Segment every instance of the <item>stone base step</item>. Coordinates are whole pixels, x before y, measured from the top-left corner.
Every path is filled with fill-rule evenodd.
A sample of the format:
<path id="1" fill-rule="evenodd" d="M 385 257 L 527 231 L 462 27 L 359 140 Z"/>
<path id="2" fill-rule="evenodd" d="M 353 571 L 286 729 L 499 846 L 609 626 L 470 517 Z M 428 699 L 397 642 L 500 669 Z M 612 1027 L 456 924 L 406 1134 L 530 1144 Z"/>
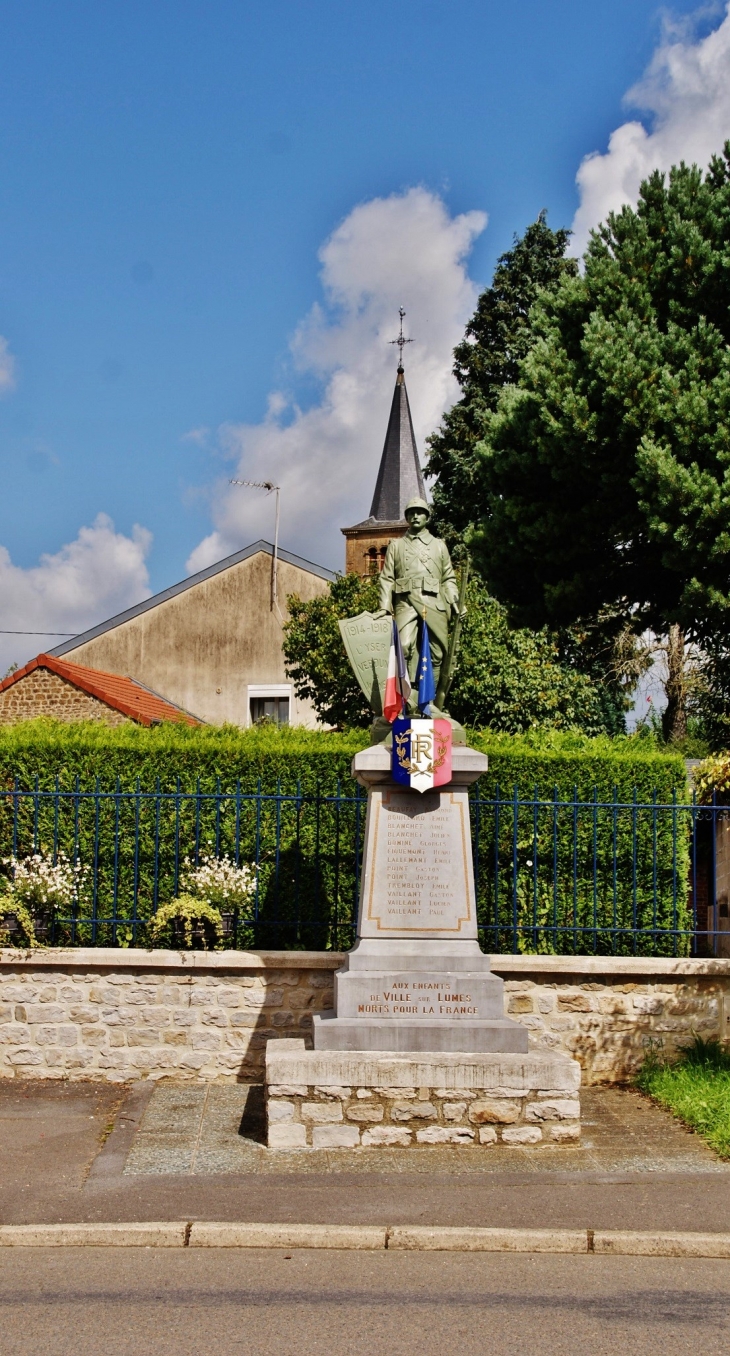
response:
<path id="1" fill-rule="evenodd" d="M 410 1054 L 394 1051 L 305 1050 L 303 1040 L 284 1039 L 268 1042 L 266 1064 L 267 1142 L 270 1149 L 401 1147 L 413 1146 L 414 1150 L 447 1144 L 467 1147 L 476 1145 L 533 1146 L 577 1143 L 580 1133 L 580 1068 L 576 1062 L 545 1051 L 526 1054 L 433 1051 Z"/>
<path id="2" fill-rule="evenodd" d="M 528 1032 L 526 1028 L 507 1018 L 482 1019 L 464 1018 L 437 1020 L 399 1016 L 394 1018 L 340 1017 L 324 1013 L 313 1016 L 315 1050 L 371 1050 L 402 1052 L 442 1052 L 508 1053 L 523 1054 L 528 1052 Z"/>

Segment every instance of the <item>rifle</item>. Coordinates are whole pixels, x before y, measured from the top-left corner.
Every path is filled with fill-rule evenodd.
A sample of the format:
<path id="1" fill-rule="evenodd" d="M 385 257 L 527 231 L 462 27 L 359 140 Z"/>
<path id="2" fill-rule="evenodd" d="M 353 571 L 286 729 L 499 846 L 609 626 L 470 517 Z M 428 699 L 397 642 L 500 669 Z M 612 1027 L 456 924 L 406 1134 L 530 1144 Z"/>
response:
<path id="1" fill-rule="evenodd" d="M 459 611 L 455 620 L 446 658 L 441 670 L 439 681 L 434 701 L 434 705 L 442 712 L 454 679 L 462 622 L 462 614 L 464 609 L 469 570 L 469 559 L 467 555 L 462 568 L 459 592 Z"/>

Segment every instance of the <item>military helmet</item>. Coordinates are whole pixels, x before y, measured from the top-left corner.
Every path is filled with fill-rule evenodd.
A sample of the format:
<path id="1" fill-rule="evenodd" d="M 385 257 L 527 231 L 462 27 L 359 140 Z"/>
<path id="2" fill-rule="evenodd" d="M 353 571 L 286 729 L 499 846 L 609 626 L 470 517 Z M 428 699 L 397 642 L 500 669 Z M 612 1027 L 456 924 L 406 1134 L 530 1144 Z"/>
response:
<path id="1" fill-rule="evenodd" d="M 425 500 L 419 497 L 414 497 L 409 501 L 404 510 L 404 516 L 407 517 L 410 510 L 419 509 L 424 510 L 431 517 L 431 508 Z"/>

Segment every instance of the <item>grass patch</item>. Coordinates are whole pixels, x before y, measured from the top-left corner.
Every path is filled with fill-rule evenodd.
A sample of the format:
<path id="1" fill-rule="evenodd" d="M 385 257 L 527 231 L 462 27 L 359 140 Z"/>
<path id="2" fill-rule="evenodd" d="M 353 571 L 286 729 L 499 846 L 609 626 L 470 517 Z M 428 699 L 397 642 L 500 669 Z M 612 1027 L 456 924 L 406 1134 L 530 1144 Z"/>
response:
<path id="1" fill-rule="evenodd" d="M 664 1060 L 653 1050 L 649 1053 L 636 1080 L 638 1087 L 703 1136 L 711 1147 L 722 1157 L 730 1159 L 730 1051 L 717 1039 L 705 1040 L 696 1036 L 691 1045 L 686 1047 L 674 1063 Z"/>

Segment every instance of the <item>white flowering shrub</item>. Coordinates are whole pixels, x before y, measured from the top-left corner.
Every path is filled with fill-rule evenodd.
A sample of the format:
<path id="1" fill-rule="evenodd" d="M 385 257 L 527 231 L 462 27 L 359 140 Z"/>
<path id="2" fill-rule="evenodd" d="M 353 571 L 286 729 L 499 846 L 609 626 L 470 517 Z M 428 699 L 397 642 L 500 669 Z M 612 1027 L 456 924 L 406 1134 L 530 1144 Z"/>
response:
<path id="1" fill-rule="evenodd" d="M 195 868 L 187 857 L 185 860 L 181 880 L 181 891 L 210 903 L 222 911 L 232 911 L 247 904 L 255 894 L 256 884 L 256 870 L 247 864 L 237 866 L 227 855 L 220 858 L 209 855 L 203 857 L 199 865 Z"/>
<path id="2" fill-rule="evenodd" d="M 73 863 L 62 853 L 57 854 L 55 864 L 52 855 L 37 850 L 33 855 L 20 859 L 13 857 L 3 859 L 3 863 L 9 870 L 10 876 L 6 898 L 6 907 L 12 909 L 14 903 L 19 903 L 32 914 L 48 909 L 69 909 L 77 902 L 88 874 L 88 868 L 82 866 L 79 860 Z"/>

